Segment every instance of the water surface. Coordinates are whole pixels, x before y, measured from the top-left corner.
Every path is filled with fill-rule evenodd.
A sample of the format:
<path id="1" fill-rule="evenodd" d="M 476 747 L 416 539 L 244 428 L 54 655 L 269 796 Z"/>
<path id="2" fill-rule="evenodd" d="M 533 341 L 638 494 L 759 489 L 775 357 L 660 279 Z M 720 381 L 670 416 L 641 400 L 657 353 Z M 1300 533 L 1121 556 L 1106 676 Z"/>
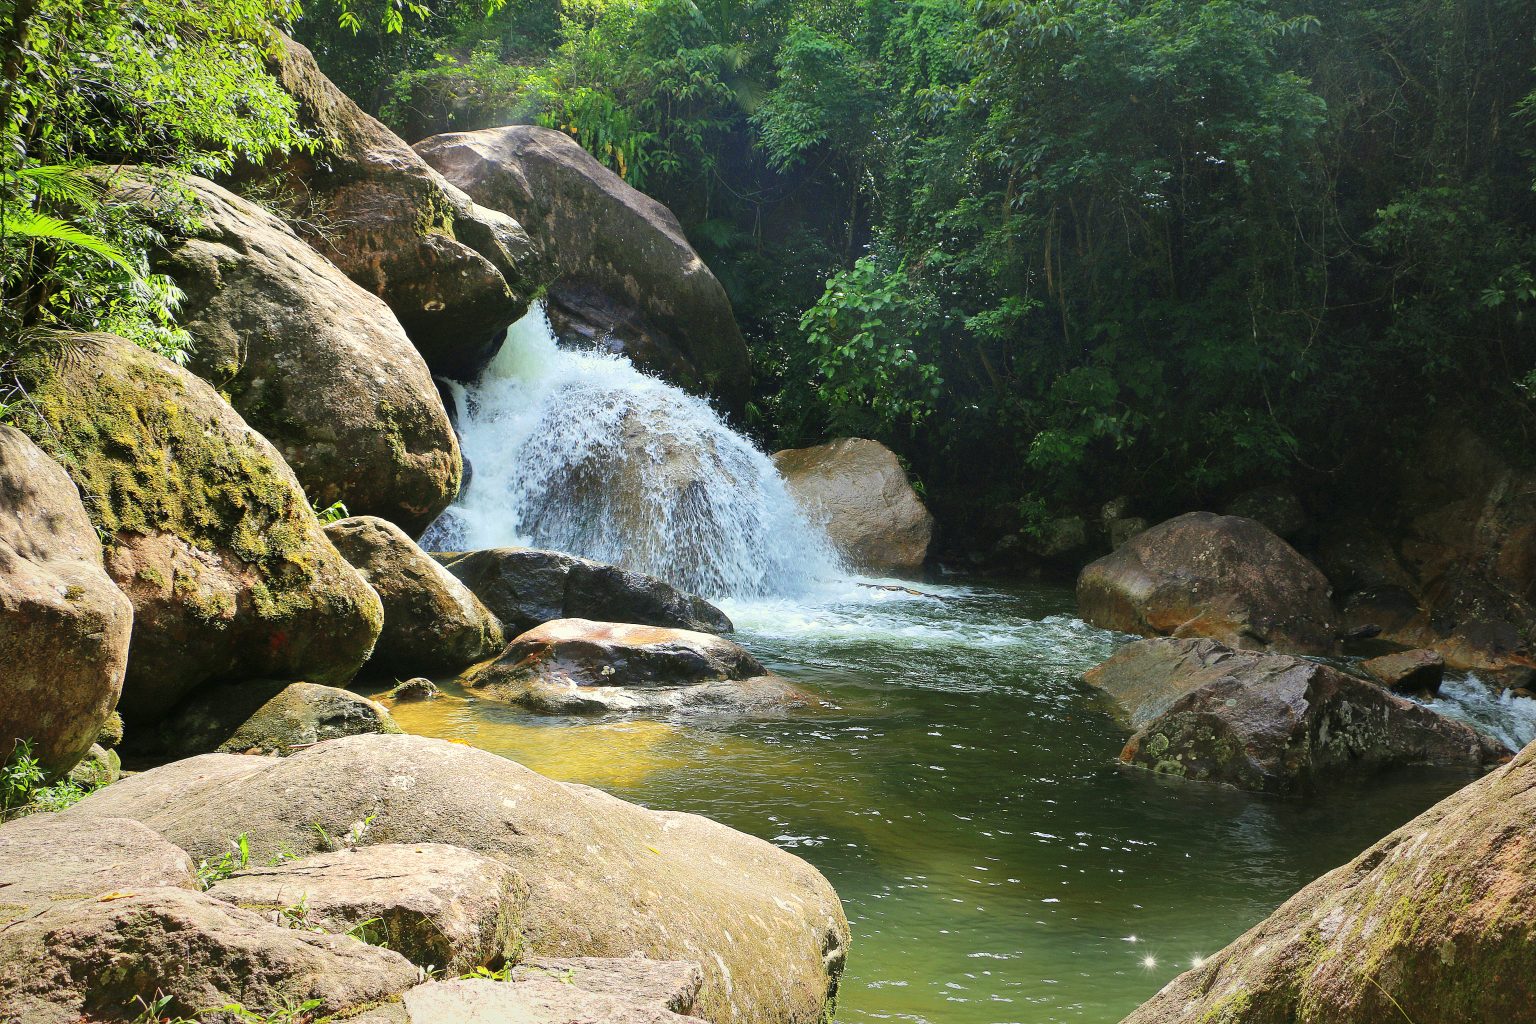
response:
<path id="1" fill-rule="evenodd" d="M 592 784 L 646 805 L 699 812 L 795 851 L 825 872 L 843 898 L 855 934 L 837 1018 L 845 1022 L 898 1021 L 931 1024 L 1110 1024 L 1200 957 L 1220 948 L 1298 889 L 1468 780 L 1464 775 L 1416 771 L 1393 774 L 1310 801 L 1285 801 L 1166 781 L 1117 767 L 1115 757 L 1127 734 L 1077 678 L 1122 640 L 1073 619 L 1071 592 L 1051 587 L 934 586 L 935 600 L 849 584 L 795 600 L 726 602 L 743 642 L 775 670 L 796 680 L 826 703 L 820 708 L 769 721 L 687 718 L 661 722 L 538 718 L 449 690 L 442 700 L 398 707 L 397 719 L 409 731 L 465 740 L 561 779 Z M 1474 682 L 1444 708 L 1528 735 L 1529 722 L 1490 702 Z"/>

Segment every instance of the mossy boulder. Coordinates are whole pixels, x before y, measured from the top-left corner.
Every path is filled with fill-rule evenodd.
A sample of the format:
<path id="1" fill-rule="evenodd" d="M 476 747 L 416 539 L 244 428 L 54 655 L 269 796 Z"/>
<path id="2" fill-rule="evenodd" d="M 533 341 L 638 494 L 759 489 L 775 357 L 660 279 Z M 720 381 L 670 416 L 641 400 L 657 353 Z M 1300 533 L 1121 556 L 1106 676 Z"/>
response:
<path id="1" fill-rule="evenodd" d="M 506 644 L 499 621 L 463 583 L 431 557 L 420 550 L 405 533 L 391 523 L 372 517 L 352 517 L 327 525 L 326 534 L 341 553 L 360 572 L 379 595 L 384 607 L 384 625 L 370 666 L 397 679 L 415 673 L 451 673 L 498 654 Z"/>
<path id="2" fill-rule="evenodd" d="M 1263 524 L 1239 517 L 1192 512 L 1164 522 L 1132 537 L 1110 554 L 1084 567 L 1077 581 L 1078 612 L 1087 622 L 1104 628 L 1150 636 L 1207 637 L 1234 648 L 1304 654 L 1329 654 L 1338 648 L 1339 627 L 1327 578 L 1310 562 Z"/>
<path id="3" fill-rule="evenodd" d="M 146 739 L 138 744 L 145 752 L 180 757 L 211 752 L 246 753 L 285 756 L 327 739 L 370 733 L 397 733 L 401 732 L 385 707 L 372 700 L 344 689 L 301 682 L 249 680 L 231 684 L 216 684 L 202 687 L 175 709 Z"/>
<path id="4" fill-rule="evenodd" d="M 264 863 L 282 851 L 298 857 L 326 850 L 325 838 L 354 835 L 358 846 L 444 842 L 501 861 L 522 875 L 530 889 L 522 927 L 529 956 L 635 956 L 701 963 L 706 981 L 692 1012 L 717 1024 L 820 1024 L 829 1014 L 850 937 L 838 896 L 818 870 L 786 851 L 702 817 L 645 809 L 587 787 L 555 783 L 511 761 L 469 746 L 419 737 L 374 735 L 328 741 L 283 759 L 211 754 L 155 768 L 98 791 L 58 816 L 65 821 L 127 817 L 141 822 L 198 858 L 220 856 L 232 836 L 247 835 L 253 863 Z"/>
<path id="5" fill-rule="evenodd" d="M 1257 926 L 1174 981 L 1126 1019 L 1124 1024 L 1353 1024 L 1527 1021 L 1536 1005 L 1536 973 L 1530 969 L 1531 950 L 1536 947 L 1536 876 L 1530 869 L 1536 813 L 1536 748 L 1533 744 L 1504 767 L 1447 798 L 1344 865 L 1308 885 Z"/>
<path id="6" fill-rule="evenodd" d="M 1121 751 L 1121 762 L 1179 778 L 1271 793 L 1294 793 L 1373 771 L 1412 765 L 1432 765 L 1474 772 L 1510 753 L 1464 724 L 1396 696 L 1377 685 L 1306 659 L 1230 649 L 1209 640 L 1160 638 L 1132 643 L 1086 674 L 1085 680 L 1111 697 L 1136 731 Z"/>
<path id="7" fill-rule="evenodd" d="M 51 776 L 66 772 L 86 754 L 106 725 L 121 694 L 134 609 L 106 572 L 99 540 L 74 484 L 63 470 L 19 430 L 0 425 L 0 664 L 0 764 L 11 758 L 19 742 L 26 741 Z"/>
<path id="8" fill-rule="evenodd" d="M 324 507 L 341 500 L 355 513 L 382 516 L 417 534 L 459 493 L 462 462 L 456 438 L 429 369 L 386 303 L 352 281 L 273 214 L 202 178 L 187 177 L 159 184 L 135 177 L 116 184 L 115 196 L 159 210 L 169 239 L 155 256 L 155 268 L 171 276 L 186 295 L 179 318 L 196 342 L 188 367 L 224 394 L 242 416 L 280 450 L 313 502 Z"/>
<path id="9" fill-rule="evenodd" d="M 282 677 L 333 683 L 348 681 L 368 657 L 383 623 L 378 596 L 330 544 L 293 473 L 276 450 L 203 381 L 181 367 L 110 334 L 60 336 L 54 345 L 19 357 L 15 370 L 32 399 L 16 414 L 16 424 L 66 470 L 78 488 L 90 519 L 106 546 L 106 571 L 133 603 L 134 623 L 120 710 L 129 723 L 158 719 L 203 681 Z"/>

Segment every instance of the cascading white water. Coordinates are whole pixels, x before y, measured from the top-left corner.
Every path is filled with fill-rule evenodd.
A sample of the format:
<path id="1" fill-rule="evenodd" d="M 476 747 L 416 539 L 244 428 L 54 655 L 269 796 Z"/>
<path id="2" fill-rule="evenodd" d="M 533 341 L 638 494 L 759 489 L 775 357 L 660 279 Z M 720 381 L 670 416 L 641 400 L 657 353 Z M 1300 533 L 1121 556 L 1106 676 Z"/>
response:
<path id="1" fill-rule="evenodd" d="M 706 402 L 641 372 L 620 355 L 559 348 L 541 305 L 508 329 L 506 342 L 476 384 L 453 388 L 462 447 L 474 473 L 465 494 L 429 528 L 422 544 L 430 550 L 456 550 L 515 545 L 561 550 L 656 575 L 693 592 L 714 598 L 793 595 L 842 574 L 824 534 L 809 524 L 795 506 L 770 459 L 730 429 Z"/>

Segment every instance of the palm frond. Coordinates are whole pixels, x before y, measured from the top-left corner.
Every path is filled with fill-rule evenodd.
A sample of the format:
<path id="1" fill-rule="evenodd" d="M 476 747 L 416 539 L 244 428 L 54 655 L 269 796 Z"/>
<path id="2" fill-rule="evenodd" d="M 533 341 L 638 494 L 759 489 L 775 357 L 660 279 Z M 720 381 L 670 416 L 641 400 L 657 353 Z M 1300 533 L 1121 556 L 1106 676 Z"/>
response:
<path id="1" fill-rule="evenodd" d="M 6 233 L 79 248 L 113 264 L 124 270 L 136 279 L 141 278 L 138 269 L 121 250 L 104 240 L 54 217 L 30 212 L 0 212 L 0 228 Z"/>
<path id="2" fill-rule="evenodd" d="M 103 190 L 101 183 L 79 166 L 67 164 L 35 165 L 12 172 L 12 176 L 25 182 L 47 200 L 86 206 L 99 198 Z"/>

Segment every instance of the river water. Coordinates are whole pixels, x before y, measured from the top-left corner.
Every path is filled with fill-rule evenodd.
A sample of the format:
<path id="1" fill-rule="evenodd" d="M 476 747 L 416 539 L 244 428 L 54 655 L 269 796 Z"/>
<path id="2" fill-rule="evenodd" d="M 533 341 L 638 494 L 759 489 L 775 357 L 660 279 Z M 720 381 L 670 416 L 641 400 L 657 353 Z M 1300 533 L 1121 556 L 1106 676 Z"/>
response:
<path id="1" fill-rule="evenodd" d="M 1079 677 L 1126 639 L 1076 621 L 1071 591 L 1045 586 L 1004 587 L 956 578 L 923 587 L 930 597 L 873 589 L 839 569 L 819 530 L 794 508 L 769 461 L 700 402 L 608 355 L 559 349 L 538 310 L 510 331 L 507 344 L 480 382 L 457 393 L 457 421 L 476 476 L 468 492 L 428 533 L 424 545 L 458 548 L 521 544 L 558 548 L 651 571 L 717 599 L 738 625 L 736 639 L 820 700 L 819 706 L 769 720 L 694 716 L 662 721 L 544 718 L 477 698 L 449 682 L 441 699 L 394 709 L 407 731 L 466 741 L 560 779 L 594 785 L 641 804 L 701 813 L 798 853 L 825 872 L 844 901 L 854 932 L 838 1020 L 957 1024 L 1113 1023 L 1178 973 L 1230 941 L 1304 885 L 1470 779 L 1466 775 L 1404 770 L 1300 802 L 1171 782 L 1117 767 L 1116 756 L 1127 734 Z M 1453 683 L 1440 707 L 1521 745 L 1536 735 L 1535 700 L 1493 700 L 1476 680 Z"/>

